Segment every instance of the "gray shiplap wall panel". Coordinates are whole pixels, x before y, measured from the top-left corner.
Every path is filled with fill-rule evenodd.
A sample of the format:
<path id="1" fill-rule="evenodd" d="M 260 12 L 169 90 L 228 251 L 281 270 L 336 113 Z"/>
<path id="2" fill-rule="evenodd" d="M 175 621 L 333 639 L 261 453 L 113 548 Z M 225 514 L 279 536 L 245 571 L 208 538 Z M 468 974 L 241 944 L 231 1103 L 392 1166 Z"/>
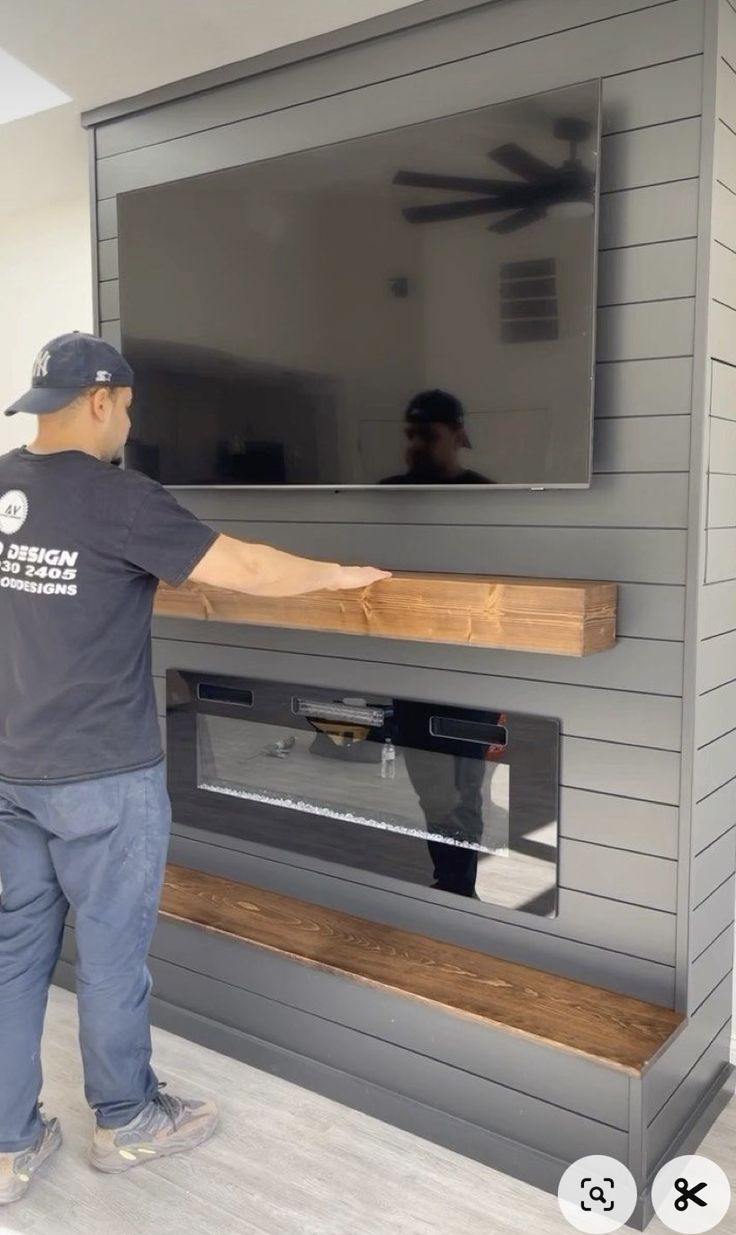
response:
<path id="1" fill-rule="evenodd" d="M 694 295 L 696 279 L 696 242 L 692 240 L 673 241 L 606 251 L 600 254 L 598 272 L 598 303 L 602 306 L 652 300 L 687 298 Z M 681 410 L 689 412 L 689 397 Z"/>
<path id="2" fill-rule="evenodd" d="M 697 235 L 697 214 L 698 194 L 696 181 L 688 180 L 658 186 L 635 189 L 601 197 L 599 229 L 600 247 L 606 249 L 690 238 Z M 673 350 L 668 355 L 682 355 Z"/>
<path id="3" fill-rule="evenodd" d="M 691 902 L 695 909 L 706 900 L 724 881 L 724 872 L 730 872 L 736 863 L 736 819 L 728 831 L 699 852 L 693 860 L 691 876 Z"/>
<path id="4" fill-rule="evenodd" d="M 721 686 L 701 696 L 697 710 L 696 745 L 699 747 L 704 746 L 727 732 L 736 720 L 736 681 L 727 681 Z"/>
<path id="5" fill-rule="evenodd" d="M 705 586 L 700 590 L 699 601 L 699 617 L 701 638 L 704 645 L 701 655 L 712 640 L 721 638 L 736 630 L 736 580 L 731 580 Z M 709 689 L 728 679 L 724 678 L 717 679 L 711 674 L 710 686 L 701 685 L 701 690 Z M 716 658 L 721 654 L 716 646 L 712 654 Z M 736 666 L 736 658 L 730 657 L 730 667 Z"/>
<path id="6" fill-rule="evenodd" d="M 107 280 L 117 279 L 119 275 L 118 252 L 118 244 L 116 239 L 99 241 L 98 248 L 99 278 L 101 282 Z"/>
<path id="7" fill-rule="evenodd" d="M 97 223 L 97 241 L 108 240 L 117 237 L 118 232 L 117 213 L 117 199 L 113 197 L 98 202 L 96 215 Z M 103 130 L 97 130 L 97 140 L 99 141 Z"/>
<path id="8" fill-rule="evenodd" d="M 681 415 L 690 413 L 692 378 L 692 361 L 690 357 L 631 361 L 596 366 L 596 411 L 598 416 L 636 416 Z M 623 251 L 635 264 L 643 247 L 633 247 Z M 604 270 L 609 253 L 601 253 L 599 259 Z M 670 245 L 653 245 L 655 252 Z M 685 244 L 693 242 L 676 242 Z"/>
<path id="9" fill-rule="evenodd" d="M 595 433 L 603 439 L 600 451 L 614 474 L 597 474 L 591 487 L 585 490 L 536 492 L 500 491 L 482 493 L 468 489 L 455 491 L 450 508 L 440 507 L 433 492 L 396 490 L 239 491 L 235 507 L 232 492 L 220 489 L 176 491 L 179 501 L 205 521 L 218 520 L 223 528 L 229 519 L 287 522 L 333 522 L 385 524 L 393 528 L 420 523 L 429 526 L 507 527 L 512 526 L 687 528 L 688 474 L 642 469 L 627 474 L 621 470 L 627 456 L 636 468 L 636 447 L 647 451 L 649 463 L 655 460 L 657 420 L 663 422 L 660 437 L 673 436 L 673 445 L 666 447 L 666 460 L 681 462 L 688 429 L 677 431 L 674 420 L 687 421 L 688 417 L 639 417 L 645 425 L 640 434 L 625 421 L 623 431 L 617 432 L 610 420 L 600 420 Z M 661 445 L 655 466 L 660 468 L 665 450 Z"/>
<path id="10" fill-rule="evenodd" d="M 101 158 L 220 125 L 280 108 L 290 107 L 319 96 L 311 66 L 297 63 L 277 75 L 268 73 L 158 107 L 154 111 L 127 117 L 98 127 L 98 151 Z M 523 15 L 496 10 L 490 23 L 487 14 L 469 15 L 460 31 L 448 23 L 434 23 L 434 29 L 414 30 L 409 37 L 395 35 L 381 43 L 381 69 L 386 77 L 433 67 L 437 60 L 437 42 L 441 43 L 443 58 L 456 59 L 495 47 L 503 48 L 520 38 L 520 20 L 525 22 L 531 38 L 582 25 L 591 20 L 590 4 L 580 0 L 550 9 L 548 0 L 527 3 Z M 669 47 L 661 65 L 649 57 L 643 70 L 625 70 L 627 82 L 614 81 L 624 97 L 625 113 L 612 101 L 608 130 L 669 121 L 675 108 L 678 116 L 693 116 L 700 110 L 701 43 L 692 29 L 684 41 Z M 375 61 L 370 48 L 359 45 L 331 57 L 331 91 L 350 90 L 375 80 Z M 597 0 L 594 21 L 630 10 L 629 0 Z"/>
<path id="11" fill-rule="evenodd" d="M 665 181 L 695 178 L 699 176 L 700 144 L 700 117 L 639 128 L 632 131 L 603 137 L 601 147 L 601 191 L 606 192 L 649 185 Z"/>
<path id="12" fill-rule="evenodd" d="M 729 606 L 722 614 L 721 619 L 723 623 L 731 623 L 730 628 L 722 633 L 703 639 L 700 651 L 699 680 L 699 688 L 702 693 L 715 689 L 721 685 L 736 678 L 736 609 L 731 610 Z M 725 598 L 720 592 L 716 600 L 716 605 L 724 603 Z M 712 588 L 705 588 L 704 592 L 709 593 Z"/>
<path id="13" fill-rule="evenodd" d="M 601 309 L 598 313 L 597 358 L 601 361 L 642 359 L 673 355 L 688 355 L 692 353 L 694 341 L 694 299 L 687 299 L 627 305 Z"/>
<path id="14" fill-rule="evenodd" d="M 736 529 L 732 528 L 711 529 L 708 533 L 707 546 L 707 566 L 706 581 L 710 583 L 729 580 L 736 578 Z"/>
<path id="15" fill-rule="evenodd" d="M 717 125 L 715 147 L 715 173 L 718 181 L 733 192 L 736 192 L 736 133 L 721 119 Z"/>
<path id="16" fill-rule="evenodd" d="M 684 636 L 684 587 L 662 587 L 630 584 L 618 587 L 619 601 L 618 630 L 621 637 L 672 640 L 682 640 Z"/>
<path id="17" fill-rule="evenodd" d="M 721 1031 L 730 1013 L 731 991 L 728 979 L 724 979 L 715 989 L 688 1024 L 683 1028 L 667 1051 L 652 1066 L 645 1075 L 644 1084 L 645 1091 L 644 1112 L 646 1124 L 651 1123 L 677 1088 L 683 1078 L 689 1074 L 707 1047 Z"/>
<path id="18" fill-rule="evenodd" d="M 711 307 L 709 336 L 712 358 L 731 364 L 736 364 L 736 309 L 724 304 L 713 301 Z M 736 205 L 736 195 L 732 195 Z"/>
<path id="19" fill-rule="evenodd" d="M 696 1109 L 704 1094 L 724 1070 L 725 1061 L 728 1057 L 730 1026 L 725 1025 L 710 1044 L 686 1078 L 681 1082 L 650 1127 L 647 1139 L 647 1152 L 650 1171 L 654 1169 L 669 1150 L 673 1140 L 687 1120 L 690 1113 Z"/>
<path id="20" fill-rule="evenodd" d="M 711 291 L 713 298 L 732 307 L 736 307 L 736 253 L 719 242 L 714 242 L 712 250 L 711 271 Z M 712 413 L 717 414 L 715 407 L 711 406 Z"/>
<path id="21" fill-rule="evenodd" d="M 674 530 L 568 528 L 563 536 L 550 526 L 537 528 L 518 527 L 504 537 L 476 527 L 449 528 L 440 540 L 434 528 L 415 526 L 409 539 L 386 539 L 385 528 L 379 525 L 351 524 L 270 523 L 266 525 L 232 522 L 220 528 L 219 521 L 211 520 L 213 528 L 253 540 L 265 535 L 275 546 L 286 551 L 329 560 L 361 561 L 397 570 L 463 572 L 547 577 L 551 562 L 555 561 L 555 576 L 644 583 L 683 584 L 685 577 L 686 532 Z"/>
<path id="22" fill-rule="evenodd" d="M 731 873 L 710 896 L 693 910 L 690 923 L 691 937 L 691 952 L 693 959 L 697 959 L 723 931 L 733 923 L 736 886 L 736 877 Z"/>
<path id="23" fill-rule="evenodd" d="M 679 804 L 679 774 L 680 760 L 676 753 L 576 738 L 564 738 L 561 747 L 561 784 L 671 805 Z"/>
<path id="24" fill-rule="evenodd" d="M 505 708 L 515 680 L 601 687 L 616 691 L 677 696 L 682 662 L 682 644 L 672 642 L 621 639 L 612 651 L 585 658 L 571 658 L 526 654 L 408 641 L 251 627 L 231 632 L 227 625 L 157 622 L 153 671 L 161 673 L 179 657 L 181 668 L 226 673 L 249 672 L 266 677 L 289 673 L 289 677 L 309 683 L 316 673 L 323 684 L 343 687 L 348 676 L 355 689 L 395 691 L 397 683 L 396 667 L 401 666 L 402 689 L 422 692 L 411 697 L 435 698 L 437 689 L 446 693 L 449 701 L 467 701 L 477 697 L 471 677 L 479 674 L 508 681 L 509 688 L 493 685 L 494 694 L 503 692 Z M 625 696 L 615 696 L 609 702 L 625 706 Z M 162 645 L 163 640 L 177 640 L 168 652 Z M 487 700 L 485 681 L 482 688 Z"/>
<path id="25" fill-rule="evenodd" d="M 696 803 L 693 814 L 693 858 L 699 852 L 714 841 L 736 822 L 736 768 L 734 768 L 733 778 L 702 800 Z"/>
<path id="26" fill-rule="evenodd" d="M 521 43 L 452 63 L 441 63 L 428 72 L 394 78 L 344 92 L 337 107 L 331 97 L 316 99 L 297 108 L 274 111 L 106 158 L 98 162 L 98 193 L 101 198 L 113 196 L 122 190 L 194 175 L 394 127 L 399 123 L 410 123 L 515 97 L 529 68 L 529 47 Z M 544 56 L 537 59 L 533 90 L 540 91 L 569 83 L 571 63 L 584 65 L 587 78 L 622 72 L 636 67 L 689 55 L 702 50 L 702 6 L 687 0 L 678 0 L 667 8 L 667 22 L 657 9 L 624 15 L 607 23 L 606 38 L 601 39 L 597 23 L 565 31 L 545 39 Z"/>
<path id="27" fill-rule="evenodd" d="M 712 368 L 711 397 L 711 414 L 716 417 L 736 421 L 736 368 L 730 365 L 714 362 Z"/>
<path id="28" fill-rule="evenodd" d="M 104 339 L 111 343 L 120 350 L 122 346 L 120 323 L 119 321 L 101 323 L 100 334 Z"/>
<path id="29" fill-rule="evenodd" d="M 736 420 L 725 418 L 720 418 L 711 411 L 710 426 L 710 471 L 733 475 L 736 470 Z M 733 327 L 736 332 L 736 317 L 734 317 Z"/>
<path id="30" fill-rule="evenodd" d="M 728 59 L 727 55 L 721 55 L 718 70 L 718 107 L 719 117 L 734 130 L 736 130 L 736 67 L 733 62 Z M 721 16 L 721 20 L 725 23 L 730 19 L 728 13 L 724 12 Z"/>
<path id="31" fill-rule="evenodd" d="M 663 858 L 676 859 L 678 846 L 678 813 L 675 807 L 622 798 L 613 795 L 563 787 L 560 797 L 560 834 L 565 837 Z"/>
<path id="32" fill-rule="evenodd" d="M 119 319 L 120 315 L 119 286 L 118 279 L 100 282 L 100 317 L 101 321 L 110 321 Z"/>
<path id="33" fill-rule="evenodd" d="M 731 780 L 736 770 L 736 728 L 713 741 L 698 751 L 696 766 L 694 788 L 696 799 L 701 800 Z"/>
<path id="34" fill-rule="evenodd" d="M 686 416 L 656 417 L 642 417 L 597 419 L 594 448 L 594 466 L 597 474 L 617 472 L 631 474 L 639 472 L 654 474 L 661 472 L 687 472 L 689 465 L 690 431 L 690 418 Z M 665 305 L 627 306 L 627 311 L 669 308 L 683 304 L 687 305 L 688 331 L 691 327 L 691 302 L 676 301 Z M 625 336 L 635 337 L 637 323 L 630 320 L 616 341 L 625 345 Z M 643 328 L 639 348 L 648 350 L 651 345 L 651 336 L 647 338 Z M 600 311 L 615 313 L 623 311 L 618 309 Z M 668 334 L 667 339 L 674 337 Z"/>
<path id="35" fill-rule="evenodd" d="M 736 197 L 732 191 L 717 181 L 713 186 L 713 238 L 730 249 L 734 249 L 734 238 L 736 234 Z M 717 355 L 716 352 L 711 351 L 711 355 Z"/>
<path id="36" fill-rule="evenodd" d="M 674 913 L 676 906 L 677 863 L 672 860 L 582 843 L 566 839 L 560 848 L 559 880 L 562 887 L 586 890 L 598 896 L 627 901 L 640 895 L 643 887 L 647 888 L 647 902 L 651 907 Z"/>
<path id="37" fill-rule="evenodd" d="M 698 1007 L 720 982 L 733 968 L 733 928 L 729 924 L 692 963 L 690 975 L 690 1004 L 693 1009 Z"/>
<path id="38" fill-rule="evenodd" d="M 723 528 L 736 526 L 736 476 L 712 473 L 709 479 L 708 494 L 708 528 Z"/>

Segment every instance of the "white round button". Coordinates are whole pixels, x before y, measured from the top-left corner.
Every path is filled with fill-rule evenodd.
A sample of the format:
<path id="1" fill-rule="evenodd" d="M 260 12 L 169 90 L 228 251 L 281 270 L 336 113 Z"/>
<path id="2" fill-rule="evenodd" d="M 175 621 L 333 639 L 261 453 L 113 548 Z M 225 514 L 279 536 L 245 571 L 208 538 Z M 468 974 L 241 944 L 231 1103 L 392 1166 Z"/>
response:
<path id="1" fill-rule="evenodd" d="M 577 1160 L 563 1174 L 558 1189 L 558 1201 L 564 1217 L 576 1229 L 589 1235 L 608 1235 L 624 1226 L 634 1211 L 637 1201 L 637 1187 L 633 1175 L 622 1162 L 604 1155 L 592 1155 Z"/>
<path id="2" fill-rule="evenodd" d="M 696 1235 L 713 1230 L 724 1218 L 731 1205 L 731 1189 L 729 1181 L 723 1169 L 708 1158 L 695 1155 L 679 1157 L 667 1163 L 658 1173 L 652 1185 L 652 1201 L 656 1214 L 669 1229 L 689 1235 Z"/>

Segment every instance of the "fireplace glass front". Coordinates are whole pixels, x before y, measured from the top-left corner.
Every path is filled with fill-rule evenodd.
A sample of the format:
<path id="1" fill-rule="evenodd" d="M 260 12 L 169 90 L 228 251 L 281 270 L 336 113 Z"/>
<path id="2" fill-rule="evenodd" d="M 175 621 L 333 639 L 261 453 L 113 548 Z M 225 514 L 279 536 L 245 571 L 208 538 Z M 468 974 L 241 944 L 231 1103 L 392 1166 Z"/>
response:
<path id="1" fill-rule="evenodd" d="M 559 722 L 553 719 L 352 691 L 263 680 L 202 675 L 174 670 L 166 675 L 169 782 L 176 822 L 236 836 L 254 853 L 336 873 L 335 864 L 350 868 L 350 877 L 369 883 L 371 875 L 430 890 L 435 896 L 490 903 L 549 917 L 556 914 L 559 756 Z"/>

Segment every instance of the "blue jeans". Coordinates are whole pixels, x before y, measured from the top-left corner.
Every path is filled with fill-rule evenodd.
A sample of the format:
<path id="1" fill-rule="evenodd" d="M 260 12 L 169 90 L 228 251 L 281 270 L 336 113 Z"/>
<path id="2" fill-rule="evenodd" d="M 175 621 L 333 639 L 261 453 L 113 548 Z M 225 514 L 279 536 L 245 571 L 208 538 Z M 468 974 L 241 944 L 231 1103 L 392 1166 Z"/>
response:
<path id="1" fill-rule="evenodd" d="M 86 1097 L 101 1127 L 121 1127 L 136 1117 L 158 1090 L 158 1081 L 150 1066 L 151 1046 L 149 1007 L 151 980 L 146 961 L 155 924 L 166 862 L 171 816 L 163 763 L 143 770 L 74 784 L 25 786 L 0 783 L 0 1152 L 13 1152 L 35 1144 L 42 1129 L 38 1105 L 42 1082 L 40 1047 L 49 986 L 59 955 L 68 906 L 74 910 L 77 957 L 76 978 Z"/>

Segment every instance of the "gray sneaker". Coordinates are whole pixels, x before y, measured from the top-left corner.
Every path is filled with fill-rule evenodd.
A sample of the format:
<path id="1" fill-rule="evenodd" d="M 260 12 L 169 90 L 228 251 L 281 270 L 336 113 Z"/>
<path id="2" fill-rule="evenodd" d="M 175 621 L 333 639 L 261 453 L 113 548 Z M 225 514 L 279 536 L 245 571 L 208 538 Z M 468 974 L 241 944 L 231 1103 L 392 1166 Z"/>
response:
<path id="1" fill-rule="evenodd" d="M 124 1172 L 140 1164 L 159 1158 L 189 1151 L 209 1139 L 215 1131 L 218 1120 L 217 1108 L 213 1102 L 182 1099 L 160 1092 L 133 1121 L 123 1127 L 108 1129 L 96 1127 L 90 1157 L 91 1164 L 99 1170 L 108 1173 Z"/>
<path id="2" fill-rule="evenodd" d="M 43 1130 L 36 1145 L 14 1153 L 0 1153 L 0 1205 L 9 1204 L 20 1199 L 27 1192 L 33 1177 L 44 1161 L 62 1145 L 62 1135 L 59 1120 L 55 1118 L 48 1120 L 42 1116 Z"/>

